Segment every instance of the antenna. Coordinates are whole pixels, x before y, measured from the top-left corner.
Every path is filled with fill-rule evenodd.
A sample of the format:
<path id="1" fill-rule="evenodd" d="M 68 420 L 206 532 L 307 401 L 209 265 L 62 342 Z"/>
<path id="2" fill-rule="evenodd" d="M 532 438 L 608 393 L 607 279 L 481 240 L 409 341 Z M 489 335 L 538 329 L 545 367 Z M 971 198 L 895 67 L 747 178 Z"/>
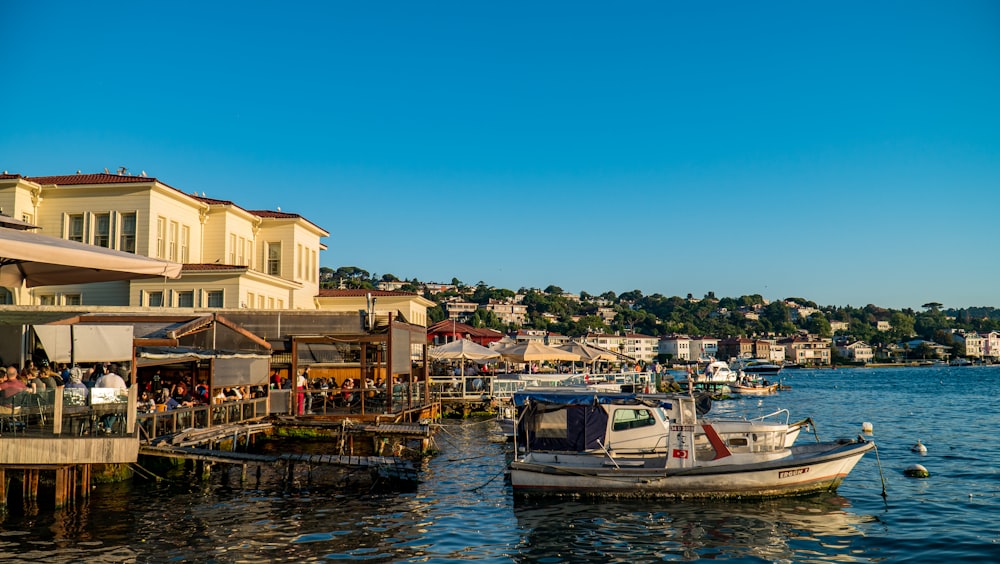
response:
<path id="1" fill-rule="evenodd" d="M 104 174 L 109 174 L 109 170 L 106 166 L 104 169 Z"/>

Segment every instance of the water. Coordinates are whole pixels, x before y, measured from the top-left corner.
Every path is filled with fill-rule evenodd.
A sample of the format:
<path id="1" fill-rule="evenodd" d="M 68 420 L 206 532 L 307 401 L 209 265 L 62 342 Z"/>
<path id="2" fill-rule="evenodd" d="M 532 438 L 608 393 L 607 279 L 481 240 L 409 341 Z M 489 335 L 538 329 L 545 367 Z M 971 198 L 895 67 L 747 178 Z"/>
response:
<path id="1" fill-rule="evenodd" d="M 707 559 L 737 562 L 1000 562 L 1000 487 L 998 442 L 1000 367 L 784 371 L 783 379 L 792 389 L 771 397 L 716 402 L 712 414 L 763 414 L 787 406 L 794 419 L 813 416 L 822 440 L 859 434 L 864 421 L 872 423 L 887 490 L 884 500 L 878 463 L 873 453 L 867 454 L 835 494 L 752 502 L 595 502 L 547 501 L 514 503 L 503 472 L 511 447 L 489 440 L 489 425 L 479 422 L 448 422 L 436 439 L 442 453 L 426 463 L 417 492 L 391 495 L 349 494 L 320 485 L 303 484 L 291 493 L 263 486 L 251 489 L 186 481 L 153 484 L 142 482 L 97 487 L 90 499 L 68 509 L 24 515 L 18 507 L 0 521 L 0 562 L 150 562 L 183 561 L 246 562 L 352 561 L 369 562 L 450 562 L 461 560 L 508 562 L 641 562 Z M 929 468 L 930 479 L 904 478 L 902 470 L 915 462 Z M 909 451 L 918 438 L 929 448 L 924 457 Z"/>

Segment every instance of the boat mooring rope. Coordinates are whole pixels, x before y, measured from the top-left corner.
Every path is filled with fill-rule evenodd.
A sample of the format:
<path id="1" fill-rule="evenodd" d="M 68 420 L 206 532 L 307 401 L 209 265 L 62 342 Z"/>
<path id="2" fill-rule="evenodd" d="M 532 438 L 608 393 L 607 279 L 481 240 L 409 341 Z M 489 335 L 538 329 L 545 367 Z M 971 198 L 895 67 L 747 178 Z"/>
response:
<path id="1" fill-rule="evenodd" d="M 881 495 L 883 499 L 887 499 L 886 483 L 878 451 L 877 444 L 875 444 L 874 449 L 880 474 L 882 486 L 882 490 Z"/>

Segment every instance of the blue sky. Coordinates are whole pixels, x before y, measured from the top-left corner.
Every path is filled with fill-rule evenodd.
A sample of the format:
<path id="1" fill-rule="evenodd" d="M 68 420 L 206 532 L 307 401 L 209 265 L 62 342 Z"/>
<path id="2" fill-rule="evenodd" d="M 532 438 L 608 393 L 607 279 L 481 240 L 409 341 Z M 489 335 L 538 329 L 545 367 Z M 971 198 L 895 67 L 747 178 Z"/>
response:
<path id="1" fill-rule="evenodd" d="M 234 201 L 245 208 L 297 212 L 331 232 L 322 266 L 353 266 L 425 281 L 481 282 L 508 288 L 558 286 L 570 291 L 687 295 L 803 297 L 824 305 L 913 307 L 934 301 L 947 307 L 1000 306 L 997 214 L 1000 195 L 1000 2 L 805 2 L 64 2 L 0 0 L 6 39 L 0 53 L 5 85 L 0 92 L 0 170 L 36 176 L 129 167 L 179 188 Z"/>

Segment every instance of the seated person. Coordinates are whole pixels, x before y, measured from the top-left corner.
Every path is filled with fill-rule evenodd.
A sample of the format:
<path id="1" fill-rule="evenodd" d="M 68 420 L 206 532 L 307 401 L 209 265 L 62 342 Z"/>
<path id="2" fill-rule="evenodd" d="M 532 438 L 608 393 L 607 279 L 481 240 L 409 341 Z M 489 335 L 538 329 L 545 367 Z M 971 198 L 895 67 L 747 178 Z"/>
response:
<path id="1" fill-rule="evenodd" d="M 65 386 L 64 394 L 71 394 L 74 398 L 73 402 L 78 405 L 85 403 L 88 392 L 87 386 L 82 381 L 83 375 L 80 367 L 74 367 L 69 371 L 68 382 Z"/>
<path id="2" fill-rule="evenodd" d="M 342 390 L 342 396 L 344 404 L 349 404 L 353 401 L 354 397 L 354 383 L 352 378 L 346 378 L 341 386 Z"/>
<path id="3" fill-rule="evenodd" d="M 150 395 L 149 392 L 143 391 L 137 403 L 137 410 L 142 413 L 149 413 L 155 411 L 156 407 L 156 403 L 155 402 Z"/>
<path id="4" fill-rule="evenodd" d="M 2 390 L 3 399 L 9 400 L 14 395 L 24 391 L 27 389 L 27 385 L 19 379 L 19 372 L 16 366 L 12 365 L 7 368 L 6 375 L 3 381 L 0 381 L 0 390 Z"/>
<path id="5" fill-rule="evenodd" d="M 169 397 L 176 403 L 176 407 L 190 407 L 198 404 L 197 398 L 187 390 L 186 386 L 183 382 L 176 384 L 173 394 Z M 167 402 L 168 408 L 172 408 L 170 402 Z"/>

